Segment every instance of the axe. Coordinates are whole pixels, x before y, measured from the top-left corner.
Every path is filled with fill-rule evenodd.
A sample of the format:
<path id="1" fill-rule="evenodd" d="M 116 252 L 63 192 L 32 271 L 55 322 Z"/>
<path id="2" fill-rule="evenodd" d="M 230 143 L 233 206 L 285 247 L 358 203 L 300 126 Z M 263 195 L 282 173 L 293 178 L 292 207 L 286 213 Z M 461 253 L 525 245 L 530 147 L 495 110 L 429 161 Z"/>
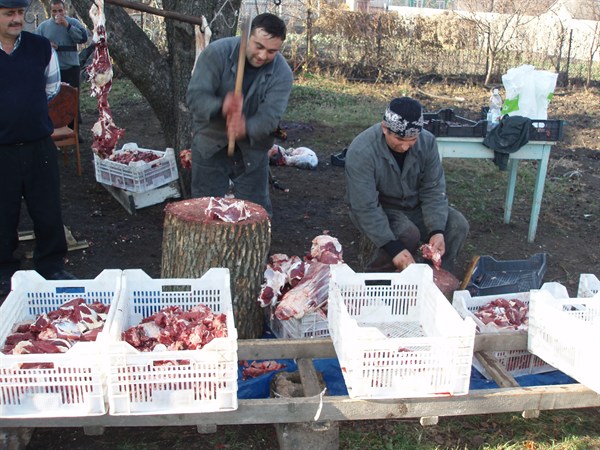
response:
<path id="1" fill-rule="evenodd" d="M 240 44 L 236 76 L 234 92 L 237 94 L 241 94 L 242 90 L 243 79 L 246 55 L 246 51 L 249 29 L 249 24 L 247 18 L 246 19 L 242 19 L 241 30 Z M 235 149 L 235 137 L 231 136 L 229 138 L 227 153 L 228 157 L 232 157 Z"/>

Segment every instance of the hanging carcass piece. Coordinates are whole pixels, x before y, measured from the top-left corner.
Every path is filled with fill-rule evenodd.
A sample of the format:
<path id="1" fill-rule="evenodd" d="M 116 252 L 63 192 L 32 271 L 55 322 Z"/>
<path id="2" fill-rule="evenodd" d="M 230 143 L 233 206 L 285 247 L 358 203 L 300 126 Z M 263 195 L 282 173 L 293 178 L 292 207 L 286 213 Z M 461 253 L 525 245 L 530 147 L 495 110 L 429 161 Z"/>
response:
<path id="1" fill-rule="evenodd" d="M 98 102 L 99 118 L 92 128 L 93 138 L 92 149 L 99 157 L 103 159 L 111 155 L 115 149 L 118 141 L 124 135 L 124 129 L 117 127 L 114 123 L 108 102 L 108 94 L 111 90 L 113 71 L 107 44 L 104 9 L 104 0 L 95 0 L 95 4 L 91 6 L 89 14 L 94 24 L 94 33 L 93 38 L 95 45 L 92 64 L 86 69 L 91 83 L 91 96 L 96 97 Z"/>
<path id="2" fill-rule="evenodd" d="M 199 277 L 212 267 L 222 267 L 230 269 L 231 293 L 233 302 L 234 318 L 239 338 L 244 339 L 261 338 L 263 326 L 263 313 L 256 300 L 259 293 L 271 239 L 271 229 L 269 217 L 264 208 L 251 202 L 230 198 L 218 198 L 205 197 L 169 203 L 165 209 L 162 249 L 162 278 L 194 278 Z"/>

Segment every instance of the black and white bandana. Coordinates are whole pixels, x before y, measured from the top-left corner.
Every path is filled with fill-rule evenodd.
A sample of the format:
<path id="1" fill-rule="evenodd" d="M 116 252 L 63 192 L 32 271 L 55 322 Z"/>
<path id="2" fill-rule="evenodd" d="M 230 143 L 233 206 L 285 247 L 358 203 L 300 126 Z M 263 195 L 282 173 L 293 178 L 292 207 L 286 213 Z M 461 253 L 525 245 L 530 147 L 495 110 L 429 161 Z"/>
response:
<path id="1" fill-rule="evenodd" d="M 386 109 L 383 119 L 383 124 L 392 132 L 401 137 L 417 137 L 421 131 L 425 123 L 422 112 L 422 108 L 419 102 L 413 99 L 406 97 L 394 99 Z"/>

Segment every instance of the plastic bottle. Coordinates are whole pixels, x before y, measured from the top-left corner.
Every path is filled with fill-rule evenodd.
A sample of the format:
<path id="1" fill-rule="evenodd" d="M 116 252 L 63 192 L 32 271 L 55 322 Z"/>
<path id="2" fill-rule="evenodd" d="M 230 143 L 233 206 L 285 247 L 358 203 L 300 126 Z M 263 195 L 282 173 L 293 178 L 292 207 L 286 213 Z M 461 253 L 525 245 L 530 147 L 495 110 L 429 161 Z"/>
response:
<path id="1" fill-rule="evenodd" d="M 488 124 L 487 127 L 488 131 L 495 127 L 495 126 L 499 124 L 501 116 L 501 110 L 503 103 L 502 97 L 500 96 L 498 88 L 494 88 L 490 97 L 488 114 L 487 115 Z"/>

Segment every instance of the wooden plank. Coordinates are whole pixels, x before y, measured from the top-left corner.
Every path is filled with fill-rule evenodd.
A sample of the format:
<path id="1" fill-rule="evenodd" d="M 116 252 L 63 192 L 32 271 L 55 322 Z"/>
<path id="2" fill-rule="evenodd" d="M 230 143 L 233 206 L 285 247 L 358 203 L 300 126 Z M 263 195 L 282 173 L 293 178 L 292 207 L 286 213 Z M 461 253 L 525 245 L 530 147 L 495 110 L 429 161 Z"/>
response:
<path id="1" fill-rule="evenodd" d="M 302 358 L 297 361 L 297 365 L 305 397 L 318 396 L 321 392 L 323 390 L 319 381 L 317 373 L 313 363 L 312 359 L 306 358 Z"/>
<path id="2" fill-rule="evenodd" d="M 132 192 L 102 183 L 100 183 L 125 209 L 129 214 L 134 215 L 137 209 L 141 209 L 150 206 L 161 203 L 170 198 L 179 198 L 181 195 L 179 189 L 179 185 L 177 179 L 163 186 L 141 193 Z"/>
<path id="3" fill-rule="evenodd" d="M 544 410 L 571 409 L 593 407 L 600 407 L 600 395 L 579 384 L 519 388 L 509 388 L 476 390 L 464 396 L 451 397 L 384 400 L 358 400 L 343 396 L 335 396 L 323 397 L 320 421 L 366 420 L 408 418 L 456 416 Z M 318 397 L 305 397 L 303 398 L 279 398 L 244 400 L 239 400 L 239 408 L 235 411 L 204 413 L 147 415 L 131 416 L 112 416 L 108 415 L 84 417 L 0 419 L 0 428 L 28 427 L 141 426 L 194 426 L 204 424 L 230 425 L 312 422 L 321 401 Z"/>
<path id="4" fill-rule="evenodd" d="M 238 340 L 238 360 L 275 359 L 316 358 L 333 358 L 337 356 L 331 340 L 328 336 L 324 338 L 292 339 L 272 339 Z M 527 350 L 527 334 L 498 333 L 487 335 L 475 335 L 474 351 Z"/>
<path id="5" fill-rule="evenodd" d="M 479 361 L 487 372 L 498 385 L 500 388 L 515 387 L 520 386 L 512 375 L 511 376 L 495 357 L 492 352 L 475 352 L 474 355 Z"/>

